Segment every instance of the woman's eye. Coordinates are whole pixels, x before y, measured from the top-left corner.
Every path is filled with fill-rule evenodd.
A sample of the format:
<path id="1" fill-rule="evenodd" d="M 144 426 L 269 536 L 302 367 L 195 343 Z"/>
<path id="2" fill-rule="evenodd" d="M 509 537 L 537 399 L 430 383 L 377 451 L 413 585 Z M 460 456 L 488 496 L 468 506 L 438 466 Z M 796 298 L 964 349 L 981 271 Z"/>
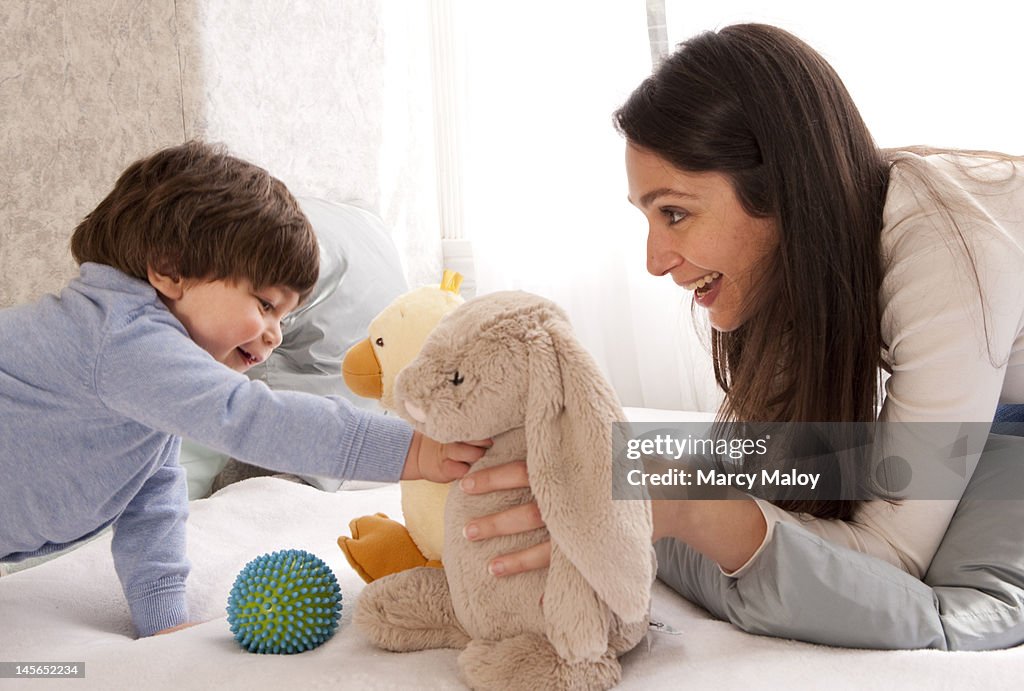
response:
<path id="1" fill-rule="evenodd" d="M 669 225 L 674 225 L 684 220 L 688 216 L 687 212 L 677 209 L 670 209 L 663 209 L 662 212 L 665 216 Z"/>
<path id="2" fill-rule="evenodd" d="M 382 337 L 378 337 L 374 342 L 378 347 L 383 347 L 384 345 L 384 341 Z"/>
<path id="3" fill-rule="evenodd" d="M 452 379 L 449 380 L 452 384 L 456 386 L 460 385 L 464 381 L 464 377 L 460 375 L 460 373 L 456 370 L 453 375 Z"/>

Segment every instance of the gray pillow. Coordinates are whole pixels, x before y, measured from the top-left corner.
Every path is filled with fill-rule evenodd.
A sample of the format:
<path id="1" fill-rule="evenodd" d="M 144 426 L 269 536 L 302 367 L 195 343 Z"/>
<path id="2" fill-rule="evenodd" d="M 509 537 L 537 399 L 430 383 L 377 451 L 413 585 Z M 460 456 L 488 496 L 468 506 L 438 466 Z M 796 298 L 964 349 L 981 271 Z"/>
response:
<path id="1" fill-rule="evenodd" d="M 320 248 L 320 276 L 313 293 L 303 306 L 282 323 L 283 342 L 265 362 L 249 370 L 248 377 L 265 382 L 271 388 L 345 397 L 358 407 L 380 411 L 378 402 L 354 395 L 344 383 L 341 373 L 341 362 L 348 348 L 366 337 L 369 322 L 396 297 L 408 290 L 398 253 L 382 221 L 366 210 L 350 205 L 312 198 L 299 198 L 299 202 L 314 228 Z M 211 487 L 218 488 L 230 481 L 274 472 L 248 466 L 192 444 L 183 444 L 182 463 L 190 478 L 190 499 L 207 495 Z M 308 476 L 301 479 L 325 491 L 336 491 L 343 482 L 335 478 Z"/>
<path id="2" fill-rule="evenodd" d="M 1020 530 L 1024 523 L 1024 437 L 990 435 L 989 441 L 939 548 L 924 578 L 934 589 L 938 599 L 938 610 L 949 648 L 957 650 L 983 650 L 1011 647 L 1024 642 L 1024 539 Z"/>
<path id="3" fill-rule="evenodd" d="M 748 632 L 837 646 L 884 649 L 990 650 L 1024 643 L 1024 541 L 1020 537 L 1020 526 L 1024 524 L 1024 438 L 992 435 L 923 582 L 881 560 L 832 544 L 794 524 L 776 524 L 772 538 L 752 566 L 738 578 L 725 577 L 713 562 L 677 540 L 665 539 L 656 543 L 660 578 L 684 596 Z"/>
<path id="4" fill-rule="evenodd" d="M 300 198 L 299 202 L 316 232 L 320 248 L 320 276 L 314 292 L 305 304 L 286 319 L 283 325 L 283 342 L 267 360 L 249 371 L 250 378 L 262 380 L 272 388 L 346 397 L 357 406 L 378 409 L 376 402 L 353 394 L 344 383 L 341 373 L 341 361 L 349 347 L 366 338 L 369 322 L 395 298 L 408 290 L 397 251 L 383 223 L 371 213 L 358 207 L 311 198 Z"/>

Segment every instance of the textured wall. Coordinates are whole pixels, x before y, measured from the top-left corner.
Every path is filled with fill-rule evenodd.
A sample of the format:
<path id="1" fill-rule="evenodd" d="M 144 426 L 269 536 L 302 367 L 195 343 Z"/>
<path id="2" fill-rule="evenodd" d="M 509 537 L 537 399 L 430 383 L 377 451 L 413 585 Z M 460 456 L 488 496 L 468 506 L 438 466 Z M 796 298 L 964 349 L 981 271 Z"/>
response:
<path id="1" fill-rule="evenodd" d="M 0 10 L 0 181 L 0 308 L 58 289 L 76 271 L 67 246 L 72 227 L 108 192 L 121 168 L 139 155 L 182 140 L 183 129 L 174 1 L 165 0 L 136 3 L 113 3 L 108 0 L 29 0 L 3 1 Z"/>
<path id="2" fill-rule="evenodd" d="M 440 259 L 432 171 L 428 35 L 423 29 L 423 3 L 386 3 L 381 0 L 152 0 L 131 3 L 102 0 L 3 0 L 0 5 L 0 177 L 7 185 L 0 189 L 0 309 L 58 289 L 76 271 L 66 245 L 74 226 L 111 188 L 119 172 L 130 162 L 161 147 L 196 136 L 225 143 L 234 152 L 269 169 L 297 194 L 357 203 L 380 215 L 393 232 L 412 284 L 437 280 Z"/>
<path id="3" fill-rule="evenodd" d="M 396 242 L 411 285 L 439 281 L 441 249 L 434 181 L 433 116 L 428 2 L 402 3 L 368 0 L 177 0 L 181 53 L 185 129 L 188 136 L 224 142 L 235 152 L 269 169 L 299 195 L 355 203 L 380 216 Z"/>
<path id="4" fill-rule="evenodd" d="M 234 153 L 265 166 L 287 183 L 296 194 L 322 197 L 336 201 L 360 201 L 373 209 L 379 206 L 377 168 L 378 153 L 381 147 L 383 46 L 377 0 L 317 1 L 177 0 L 179 21 L 190 30 L 181 32 L 181 59 L 186 133 L 190 137 L 198 136 L 227 143 Z"/>

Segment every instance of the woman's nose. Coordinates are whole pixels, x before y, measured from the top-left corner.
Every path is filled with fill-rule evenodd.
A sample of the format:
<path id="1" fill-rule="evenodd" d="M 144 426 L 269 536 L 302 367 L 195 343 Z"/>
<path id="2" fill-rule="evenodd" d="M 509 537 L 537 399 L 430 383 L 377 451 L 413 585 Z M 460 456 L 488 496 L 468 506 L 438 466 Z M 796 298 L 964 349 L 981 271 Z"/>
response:
<path id="1" fill-rule="evenodd" d="M 647 248 L 647 271 L 654 276 L 664 276 L 683 261 L 681 255 L 664 232 L 651 228 L 648 233 Z"/>

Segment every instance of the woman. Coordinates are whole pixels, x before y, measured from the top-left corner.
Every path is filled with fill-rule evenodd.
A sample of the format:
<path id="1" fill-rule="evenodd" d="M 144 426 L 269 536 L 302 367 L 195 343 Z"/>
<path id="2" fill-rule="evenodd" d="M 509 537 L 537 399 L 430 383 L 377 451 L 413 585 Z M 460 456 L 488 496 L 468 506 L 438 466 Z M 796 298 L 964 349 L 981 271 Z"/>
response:
<path id="1" fill-rule="evenodd" d="M 951 438 L 964 423 L 976 423 L 966 446 L 980 451 L 999 403 L 1024 403 L 1024 294 L 1019 273 L 1024 263 L 1024 169 L 1008 156 L 975 152 L 883 151 L 876 146 L 839 77 L 816 51 L 783 30 L 763 25 L 737 25 L 690 39 L 642 83 L 615 115 L 615 125 L 625 137 L 629 198 L 648 220 L 648 270 L 694 292 L 694 305 L 707 311 L 716 377 L 726 395 L 719 419 L 794 422 L 952 423 Z M 655 539 L 672 538 L 714 561 L 726 576 L 740 577 L 758 558 L 779 523 L 794 523 L 836 545 L 878 558 L 922 579 L 951 519 L 978 455 L 967 454 L 967 470 L 956 492 L 911 501 L 891 502 L 859 495 L 853 501 L 830 498 L 772 503 L 759 499 L 654 502 Z M 543 524 L 534 507 L 481 518 L 466 527 L 467 538 L 476 539 L 534 528 Z M 510 465 L 464 479 L 474 492 L 525 485 L 525 467 Z M 493 572 L 508 574 L 546 565 L 546 546 L 496 560 Z M 659 546 L 660 576 L 674 567 L 665 540 Z M 865 469 L 849 466 L 842 476 L 858 481 Z M 937 455 L 955 439 L 930 439 Z M 880 394 L 881 370 L 892 372 Z"/>

